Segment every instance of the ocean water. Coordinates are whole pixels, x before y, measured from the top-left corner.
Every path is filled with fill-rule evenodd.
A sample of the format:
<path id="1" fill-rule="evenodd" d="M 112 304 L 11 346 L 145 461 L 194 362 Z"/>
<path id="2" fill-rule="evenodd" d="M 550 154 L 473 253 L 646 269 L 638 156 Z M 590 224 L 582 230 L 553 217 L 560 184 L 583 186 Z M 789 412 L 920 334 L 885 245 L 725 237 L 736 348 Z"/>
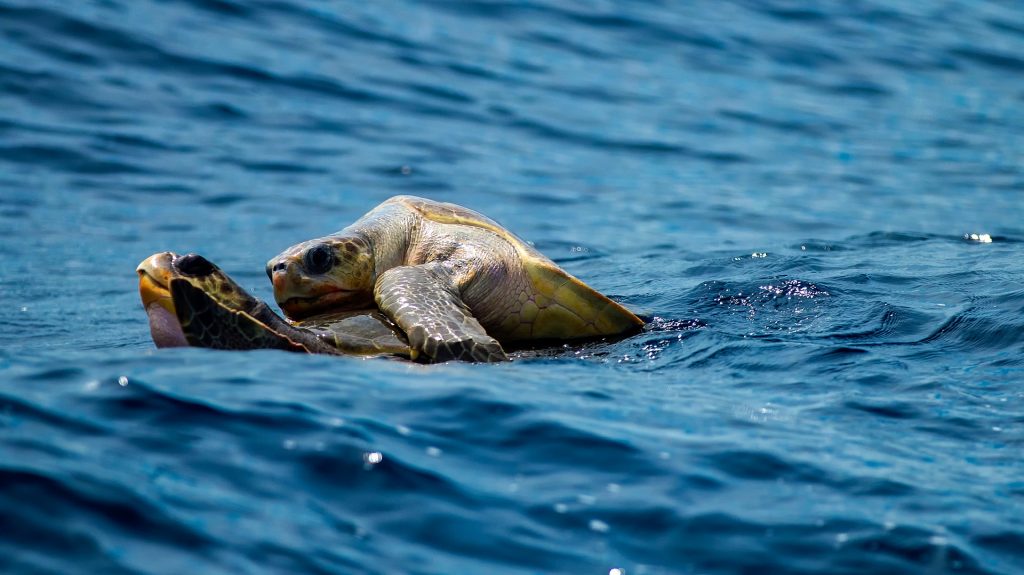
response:
<path id="1" fill-rule="evenodd" d="M 0 0 L 0 571 L 6 574 L 351 573 L 611 574 L 1024 573 L 1024 5 L 1007 1 L 856 0 L 851 2 L 534 0 L 325 2 L 306 0 Z M 386 198 L 402 192 L 463 204 L 501 221 L 574 274 L 651 320 L 636 337 L 521 355 L 511 363 L 422 365 L 264 351 L 154 350 L 136 291 L 135 264 L 155 251 L 202 252 L 262 298 L 272 299 L 262 265 L 286 246 L 340 229 Z"/>

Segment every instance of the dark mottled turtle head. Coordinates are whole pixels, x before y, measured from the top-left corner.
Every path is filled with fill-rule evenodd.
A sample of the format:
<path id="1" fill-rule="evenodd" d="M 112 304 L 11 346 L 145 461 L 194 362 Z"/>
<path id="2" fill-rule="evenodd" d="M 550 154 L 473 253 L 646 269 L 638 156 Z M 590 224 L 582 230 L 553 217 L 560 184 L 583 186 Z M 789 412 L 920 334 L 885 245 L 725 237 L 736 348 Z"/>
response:
<path id="1" fill-rule="evenodd" d="M 219 268 L 200 255 L 194 254 L 178 255 L 171 252 L 162 252 L 150 256 L 137 267 L 141 300 L 149 317 L 152 336 L 158 347 L 173 347 L 189 345 L 196 335 L 189 331 L 189 325 L 195 320 L 200 310 L 190 305 L 197 301 L 204 308 L 216 306 L 233 313 L 249 313 L 259 302 L 238 285 Z M 192 294 L 203 296 L 199 299 L 184 296 Z"/>
<path id="2" fill-rule="evenodd" d="M 364 308 L 373 305 L 373 289 L 376 278 L 374 256 L 369 242 L 358 234 L 346 234 L 315 239 L 292 246 L 268 262 L 267 273 L 273 284 L 275 298 L 279 306 L 290 319 L 301 319 L 321 312 Z"/>
<path id="3" fill-rule="evenodd" d="M 140 294 L 150 320 L 151 334 L 158 347 L 190 346 L 232 350 L 277 349 L 299 352 L 364 355 L 395 355 L 413 359 L 417 355 L 397 328 L 374 308 L 315 317 L 302 324 L 291 324 L 277 315 L 263 302 L 248 293 L 219 268 L 201 256 L 194 254 L 180 256 L 167 251 L 150 256 L 138 266 Z"/>

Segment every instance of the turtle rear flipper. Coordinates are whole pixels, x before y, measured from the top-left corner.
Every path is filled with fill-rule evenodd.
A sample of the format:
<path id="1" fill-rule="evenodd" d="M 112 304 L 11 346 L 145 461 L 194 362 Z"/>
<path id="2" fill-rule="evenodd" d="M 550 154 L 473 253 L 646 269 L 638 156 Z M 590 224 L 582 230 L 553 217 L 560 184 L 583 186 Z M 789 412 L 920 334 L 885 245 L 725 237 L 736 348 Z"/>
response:
<path id="1" fill-rule="evenodd" d="M 505 361 L 507 357 L 499 342 L 488 334 L 458 295 L 457 290 L 442 272 L 435 270 L 432 264 L 414 266 L 402 266 L 389 269 L 378 278 L 374 291 L 377 304 L 406 334 L 412 348 L 438 362 L 455 359 L 484 362 Z"/>
<path id="2" fill-rule="evenodd" d="M 274 349 L 310 353 L 336 353 L 332 348 L 318 339 L 314 334 L 292 327 L 272 313 L 262 302 L 255 300 L 252 309 L 245 310 L 226 307 L 202 290 L 183 280 L 171 280 L 169 287 L 174 301 L 176 314 L 187 341 L 192 346 L 231 350 Z M 279 320 L 270 327 L 265 320 Z"/>

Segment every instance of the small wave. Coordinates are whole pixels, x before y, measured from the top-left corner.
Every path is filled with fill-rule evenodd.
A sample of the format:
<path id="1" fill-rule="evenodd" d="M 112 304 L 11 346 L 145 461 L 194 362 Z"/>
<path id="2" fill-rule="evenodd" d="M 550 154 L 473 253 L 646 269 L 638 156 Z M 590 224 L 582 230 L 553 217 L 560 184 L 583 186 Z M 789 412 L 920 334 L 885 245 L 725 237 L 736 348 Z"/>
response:
<path id="1" fill-rule="evenodd" d="M 1019 72 L 1024 71 L 1024 59 L 1021 58 L 1014 54 L 973 48 L 964 47 L 951 50 L 951 54 L 957 57 L 965 59 L 971 62 L 980 64 L 1001 70 L 1012 72 Z"/>
<path id="2" fill-rule="evenodd" d="M 997 351 L 1016 348 L 1019 344 L 1024 343 L 1024 322 L 1015 321 L 1013 313 L 1024 308 L 1024 292 L 1012 292 L 998 296 L 985 297 L 983 304 L 972 306 L 954 315 L 948 319 L 932 333 L 920 340 L 917 344 L 935 344 L 944 349 L 959 348 L 969 351 L 979 351 L 984 350 Z"/>
<path id="3" fill-rule="evenodd" d="M 32 71 L 13 67 L 0 63 L 0 91 L 6 95 L 19 97 L 33 105 L 64 110 L 102 111 L 111 109 L 108 105 L 83 94 L 73 83 L 59 75 L 42 71 Z"/>
<path id="4" fill-rule="evenodd" d="M 184 521 L 166 512 L 160 504 L 146 499 L 128 487 L 86 476 L 65 477 L 32 470 L 7 467 L 0 470 L 0 485 L 3 501 L 0 506 L 7 511 L 2 516 L 8 517 L 9 511 L 18 510 L 21 521 L 19 527 L 4 530 L 9 535 L 36 535 L 20 543 L 33 547 L 41 542 L 60 547 L 60 541 L 77 540 L 80 553 L 82 544 L 92 538 L 86 534 L 72 532 L 62 534 L 61 524 L 53 522 L 54 518 L 89 517 L 115 531 L 134 534 L 143 533 L 154 542 L 169 545 L 182 545 L 199 550 L 210 545 L 211 541 L 204 533 L 191 527 Z M 25 500 L 36 502 L 41 506 L 31 510 L 16 503 Z M 92 546 L 99 547 L 99 542 L 93 538 Z"/>
<path id="5" fill-rule="evenodd" d="M 149 169 L 122 161 L 107 160 L 93 157 L 69 148 L 46 145 L 17 145 L 13 146 L 0 147 L 0 157 L 9 162 L 45 166 L 57 170 L 83 174 L 98 175 L 149 173 Z"/>

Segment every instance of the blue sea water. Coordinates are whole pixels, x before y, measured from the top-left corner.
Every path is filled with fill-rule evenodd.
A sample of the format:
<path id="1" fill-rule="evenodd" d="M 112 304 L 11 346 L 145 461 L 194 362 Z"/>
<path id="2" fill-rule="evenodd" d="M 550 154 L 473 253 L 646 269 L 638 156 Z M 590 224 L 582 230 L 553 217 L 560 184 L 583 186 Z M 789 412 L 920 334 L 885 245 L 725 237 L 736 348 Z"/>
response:
<path id="1" fill-rule="evenodd" d="M 0 0 L 0 572 L 13 574 L 466 573 L 677 574 L 1024 573 L 1024 5 L 1011 1 L 543 0 L 325 2 L 310 0 Z M 272 299 L 262 265 L 286 246 L 339 229 L 399 192 L 464 204 L 502 222 L 573 273 L 651 320 L 639 336 L 517 357 L 512 363 L 423 365 L 266 351 L 154 350 L 136 291 L 135 264 L 155 251 L 202 252 L 263 299 Z"/>

